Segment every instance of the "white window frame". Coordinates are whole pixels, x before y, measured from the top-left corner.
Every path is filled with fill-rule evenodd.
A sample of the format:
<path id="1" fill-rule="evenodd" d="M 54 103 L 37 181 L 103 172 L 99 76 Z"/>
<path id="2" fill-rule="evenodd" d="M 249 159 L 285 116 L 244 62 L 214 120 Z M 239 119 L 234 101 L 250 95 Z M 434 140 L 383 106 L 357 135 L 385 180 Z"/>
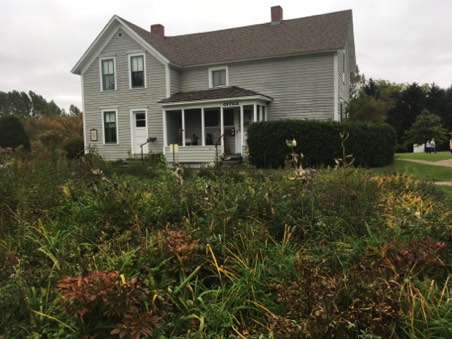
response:
<path id="1" fill-rule="evenodd" d="M 118 145 L 119 143 L 119 130 L 118 113 L 118 109 L 103 109 L 101 112 L 102 126 L 103 145 Z M 106 142 L 105 129 L 105 113 L 108 112 L 115 112 L 116 126 L 116 143 Z"/>
<path id="2" fill-rule="evenodd" d="M 229 86 L 229 79 L 228 66 L 220 66 L 222 67 L 217 67 L 209 68 L 209 88 L 217 88 Z M 225 85 L 215 86 L 214 87 L 213 80 L 213 72 L 216 71 L 221 71 L 223 70 L 225 71 L 226 83 Z"/>
<path id="3" fill-rule="evenodd" d="M 128 62 L 129 82 L 129 89 L 140 89 L 147 88 L 146 73 L 146 57 L 145 53 L 135 53 L 133 54 L 129 54 L 128 57 Z M 138 56 L 142 56 L 143 58 L 143 62 L 144 82 L 143 87 L 132 87 L 132 64 L 131 60 L 133 57 L 137 57 Z"/>
<path id="4" fill-rule="evenodd" d="M 103 58 L 99 58 L 99 63 L 100 83 L 100 90 L 103 92 L 116 91 L 117 89 L 117 79 L 116 62 L 116 58 L 114 57 L 101 57 Z M 114 81 L 114 89 L 104 89 L 103 86 L 103 79 L 102 66 L 102 62 L 105 60 L 113 60 Z"/>

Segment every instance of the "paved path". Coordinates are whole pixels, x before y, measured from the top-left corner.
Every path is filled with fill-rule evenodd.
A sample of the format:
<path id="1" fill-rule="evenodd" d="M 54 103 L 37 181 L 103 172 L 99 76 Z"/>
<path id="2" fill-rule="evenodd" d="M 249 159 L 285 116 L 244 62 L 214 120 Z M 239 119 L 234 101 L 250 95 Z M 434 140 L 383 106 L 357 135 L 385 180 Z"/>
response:
<path id="1" fill-rule="evenodd" d="M 443 160 L 437 161 L 427 161 L 423 160 L 407 159 L 399 159 L 399 160 L 412 162 L 425 164 L 430 165 L 438 166 L 449 167 L 452 169 L 452 158 L 450 159 Z M 452 186 L 452 181 L 438 181 L 434 184 L 439 185 L 448 186 Z M 452 177 L 452 172 L 451 174 L 451 179 Z"/>
<path id="2" fill-rule="evenodd" d="M 406 159 L 399 159 L 397 160 L 407 161 L 425 164 L 439 166 L 451 167 L 452 169 L 452 156 L 451 159 L 442 160 L 438 161 L 428 161 L 424 160 Z"/>

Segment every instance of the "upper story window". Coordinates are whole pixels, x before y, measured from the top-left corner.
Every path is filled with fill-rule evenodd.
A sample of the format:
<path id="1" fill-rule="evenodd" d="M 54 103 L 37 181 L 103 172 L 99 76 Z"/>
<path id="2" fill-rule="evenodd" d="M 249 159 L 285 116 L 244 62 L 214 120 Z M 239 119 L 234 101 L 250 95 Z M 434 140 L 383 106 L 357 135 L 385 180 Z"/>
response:
<path id="1" fill-rule="evenodd" d="M 228 86 L 228 68 L 226 67 L 223 67 L 219 68 L 213 68 L 209 69 L 209 87 L 215 87 Z"/>
<path id="2" fill-rule="evenodd" d="M 108 90 L 114 90 L 116 89 L 115 82 L 115 62 L 114 58 L 106 58 L 100 60 L 101 66 L 102 88 L 103 91 Z"/>
<path id="3" fill-rule="evenodd" d="M 130 87 L 133 88 L 144 88 L 145 86 L 145 59 L 143 54 L 139 54 L 141 55 L 132 55 L 129 57 L 130 73 Z"/>
<path id="4" fill-rule="evenodd" d="M 103 116 L 104 138 L 104 143 L 107 144 L 117 144 L 117 111 L 103 111 Z"/>

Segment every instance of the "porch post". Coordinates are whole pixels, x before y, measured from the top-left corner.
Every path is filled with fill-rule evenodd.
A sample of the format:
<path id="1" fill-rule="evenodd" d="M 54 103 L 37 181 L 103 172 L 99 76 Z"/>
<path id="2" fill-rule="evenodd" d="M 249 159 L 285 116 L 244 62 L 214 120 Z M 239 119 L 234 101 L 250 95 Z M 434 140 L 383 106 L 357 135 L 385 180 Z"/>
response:
<path id="1" fill-rule="evenodd" d="M 241 105 L 240 108 L 240 134 L 241 152 L 240 152 L 241 154 L 243 149 L 244 143 L 244 112 L 243 105 Z"/>
<path id="2" fill-rule="evenodd" d="M 182 146 L 186 146 L 185 141 L 185 109 L 183 109 L 181 110 L 182 130 Z"/>
<path id="3" fill-rule="evenodd" d="M 221 106 L 220 115 L 220 137 L 223 136 L 224 132 L 224 115 L 223 106 Z M 220 145 L 224 146 L 224 136 L 221 140 L 221 141 Z"/>
<path id="4" fill-rule="evenodd" d="M 201 110 L 201 135 L 202 141 L 201 145 L 204 146 L 205 146 L 205 116 L 204 107 L 202 107 Z"/>
<path id="5" fill-rule="evenodd" d="M 256 122 L 257 120 L 257 105 L 255 102 L 253 105 L 253 111 L 254 109 L 253 116 L 253 122 Z"/>

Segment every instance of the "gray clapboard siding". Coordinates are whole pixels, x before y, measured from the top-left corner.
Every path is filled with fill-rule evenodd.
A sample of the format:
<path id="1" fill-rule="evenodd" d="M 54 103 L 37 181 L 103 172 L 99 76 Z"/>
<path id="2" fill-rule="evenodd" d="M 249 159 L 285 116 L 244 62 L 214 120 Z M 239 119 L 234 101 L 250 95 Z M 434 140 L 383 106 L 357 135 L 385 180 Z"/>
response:
<path id="1" fill-rule="evenodd" d="M 170 95 L 174 94 L 180 91 L 180 80 L 179 82 L 180 77 L 180 73 L 177 69 L 171 68 L 170 69 Z"/>
<path id="2" fill-rule="evenodd" d="M 198 67 L 194 68 L 191 68 L 180 71 L 180 91 L 183 92 L 201 90 L 205 90 L 209 88 L 209 80 L 208 67 Z"/>
<path id="3" fill-rule="evenodd" d="M 247 89 L 251 89 L 274 98 L 268 109 L 268 120 L 283 119 L 332 119 L 334 111 L 334 53 L 309 55 L 301 57 L 282 58 L 249 62 L 233 63 L 228 65 L 229 81 L 229 86 L 237 86 Z M 208 88 L 208 67 L 186 69 L 181 72 L 180 83 L 181 91 L 188 91 L 199 90 Z"/>
<path id="4" fill-rule="evenodd" d="M 216 157 L 216 153 L 215 146 L 188 146 L 184 147 L 179 147 L 178 151 L 175 155 L 176 162 L 200 163 L 203 162 L 210 163 L 215 162 Z M 173 162 L 173 154 L 174 153 L 170 152 L 170 147 L 165 147 L 165 157 L 167 162 Z M 218 156 L 222 156 L 223 152 L 221 147 L 218 147 Z"/>
<path id="5" fill-rule="evenodd" d="M 138 109 L 147 109 L 148 127 L 148 136 L 157 137 L 157 142 L 149 144 L 149 151 L 154 152 L 161 152 L 163 148 L 163 132 L 162 109 L 157 102 L 166 97 L 165 74 L 165 66 L 146 51 L 124 32 L 121 38 L 115 35 L 100 54 L 88 68 L 84 74 L 84 84 L 83 89 L 84 93 L 86 126 L 90 129 L 95 127 L 98 131 L 99 142 L 91 142 L 89 138 L 89 130 L 85 130 L 85 144 L 95 146 L 101 155 L 110 160 L 127 158 L 131 149 L 131 110 Z M 136 53 L 145 53 L 146 67 L 146 88 L 140 89 L 129 89 L 129 74 L 128 55 Z M 113 109 L 118 110 L 118 145 L 103 145 L 102 110 Z M 116 91 L 101 91 L 100 86 L 101 78 L 99 68 L 99 58 L 114 57 L 116 64 Z"/>
<path id="6" fill-rule="evenodd" d="M 270 103 L 268 111 L 268 120 L 283 119 L 301 119 L 305 118 L 318 119 L 331 119 L 333 115 L 334 93 L 334 82 L 333 67 L 334 59 L 332 55 L 316 55 L 293 58 L 267 60 L 253 63 L 235 64 L 229 67 L 230 84 L 252 89 L 275 99 Z"/>

